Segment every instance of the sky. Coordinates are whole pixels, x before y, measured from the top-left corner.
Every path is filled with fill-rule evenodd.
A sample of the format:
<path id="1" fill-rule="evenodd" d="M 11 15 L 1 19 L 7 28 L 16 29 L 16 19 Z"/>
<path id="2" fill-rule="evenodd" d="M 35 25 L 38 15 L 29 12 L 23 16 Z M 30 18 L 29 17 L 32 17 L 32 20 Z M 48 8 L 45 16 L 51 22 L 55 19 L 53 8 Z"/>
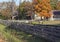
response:
<path id="1" fill-rule="evenodd" d="M 0 2 L 8 2 L 12 0 L 10 0 L 0 0 Z M 19 5 L 19 0 L 15 0 L 16 4 Z"/>
<path id="2" fill-rule="evenodd" d="M 7 2 L 12 0 L 0 0 L 0 2 Z M 19 2 L 20 0 L 15 0 L 16 4 L 19 5 Z M 25 0 L 21 0 L 23 2 Z M 28 0 L 30 1 L 32 0 Z"/>
<path id="3" fill-rule="evenodd" d="M 0 2 L 7 2 L 12 0 L 0 0 Z M 20 0 L 15 0 L 16 4 L 19 5 L 19 2 Z M 23 2 L 25 0 L 21 0 Z M 30 1 L 32 0 L 28 0 Z M 57 0 L 59 1 L 60 1 L 60 0 Z"/>

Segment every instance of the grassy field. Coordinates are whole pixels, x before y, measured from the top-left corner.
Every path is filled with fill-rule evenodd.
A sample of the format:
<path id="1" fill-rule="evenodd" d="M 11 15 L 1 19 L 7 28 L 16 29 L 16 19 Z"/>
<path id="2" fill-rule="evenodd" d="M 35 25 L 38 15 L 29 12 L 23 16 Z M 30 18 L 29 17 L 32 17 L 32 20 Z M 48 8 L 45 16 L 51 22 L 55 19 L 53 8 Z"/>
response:
<path id="1" fill-rule="evenodd" d="M 20 31 L 17 29 L 15 29 L 9 28 L 5 26 L 0 24 L 0 32 L 6 41 L 7 42 L 49 42 L 49 41 L 42 38 L 37 37 L 27 33 Z"/>
<path id="2" fill-rule="evenodd" d="M 60 25 L 60 21 L 42 21 L 40 22 L 32 22 L 32 24 L 40 24 L 51 25 Z"/>
<path id="3" fill-rule="evenodd" d="M 60 23 L 60 21 L 44 21 L 43 24 L 55 25 L 59 25 Z"/>

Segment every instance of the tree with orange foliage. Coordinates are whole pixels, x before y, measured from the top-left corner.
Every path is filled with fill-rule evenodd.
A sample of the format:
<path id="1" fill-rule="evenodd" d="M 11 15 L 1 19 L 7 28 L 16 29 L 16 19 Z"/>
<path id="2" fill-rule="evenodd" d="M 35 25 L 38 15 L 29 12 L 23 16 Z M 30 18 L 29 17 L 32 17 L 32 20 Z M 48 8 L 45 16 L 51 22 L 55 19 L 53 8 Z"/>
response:
<path id="1" fill-rule="evenodd" d="M 34 8 L 36 10 L 34 10 L 37 15 L 41 16 L 39 17 L 50 18 L 52 14 L 49 14 L 49 13 L 52 9 L 51 10 L 50 0 L 35 0 L 34 2 L 33 0 Z M 38 14 L 38 13 L 39 13 L 40 14 Z"/>

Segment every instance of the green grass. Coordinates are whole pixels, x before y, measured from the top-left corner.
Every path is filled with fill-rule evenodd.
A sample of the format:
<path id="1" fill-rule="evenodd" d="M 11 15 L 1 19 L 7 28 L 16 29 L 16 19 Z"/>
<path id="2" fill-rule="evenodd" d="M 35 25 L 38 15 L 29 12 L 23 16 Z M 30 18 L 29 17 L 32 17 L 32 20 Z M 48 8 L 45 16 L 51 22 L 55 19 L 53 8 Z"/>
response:
<path id="1" fill-rule="evenodd" d="M 32 22 L 32 24 L 39 24 L 50 25 L 60 25 L 60 21 L 43 21 L 41 22 Z"/>
<path id="2" fill-rule="evenodd" d="M 60 24 L 60 21 L 44 21 L 43 24 L 53 25 L 57 25 Z"/>
<path id="3" fill-rule="evenodd" d="M 3 36 L 6 40 L 7 38 L 7 42 L 22 42 L 22 41 L 16 38 L 8 32 L 5 32 L 5 28 L 6 26 L 0 24 L 0 34 L 1 32 Z"/>
<path id="4" fill-rule="evenodd" d="M 9 28 L 5 26 L 0 24 L 0 33 L 2 33 L 4 38 L 7 39 L 7 42 L 49 42 L 49 41 L 42 38 L 40 38 L 36 36 L 34 36 L 30 34 L 24 32 L 17 29 L 15 29 Z"/>
<path id="5" fill-rule="evenodd" d="M 0 19 L 5 19 L 5 17 L 0 15 Z"/>

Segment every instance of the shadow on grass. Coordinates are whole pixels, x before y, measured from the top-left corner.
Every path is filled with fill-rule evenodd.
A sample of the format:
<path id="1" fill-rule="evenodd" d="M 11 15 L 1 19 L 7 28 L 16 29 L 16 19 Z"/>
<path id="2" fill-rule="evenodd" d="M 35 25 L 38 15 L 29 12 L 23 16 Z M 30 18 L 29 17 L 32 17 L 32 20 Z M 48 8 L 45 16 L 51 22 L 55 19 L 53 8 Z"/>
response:
<path id="1" fill-rule="evenodd" d="M 6 27 L 5 30 L 7 32 L 14 36 L 18 39 L 23 41 L 24 42 L 52 42 L 43 38 L 32 35 L 28 33 L 27 33 L 15 28 L 12 28 Z"/>
<path id="2" fill-rule="evenodd" d="M 59 26 L 60 26 L 60 24 L 56 24 Z"/>

